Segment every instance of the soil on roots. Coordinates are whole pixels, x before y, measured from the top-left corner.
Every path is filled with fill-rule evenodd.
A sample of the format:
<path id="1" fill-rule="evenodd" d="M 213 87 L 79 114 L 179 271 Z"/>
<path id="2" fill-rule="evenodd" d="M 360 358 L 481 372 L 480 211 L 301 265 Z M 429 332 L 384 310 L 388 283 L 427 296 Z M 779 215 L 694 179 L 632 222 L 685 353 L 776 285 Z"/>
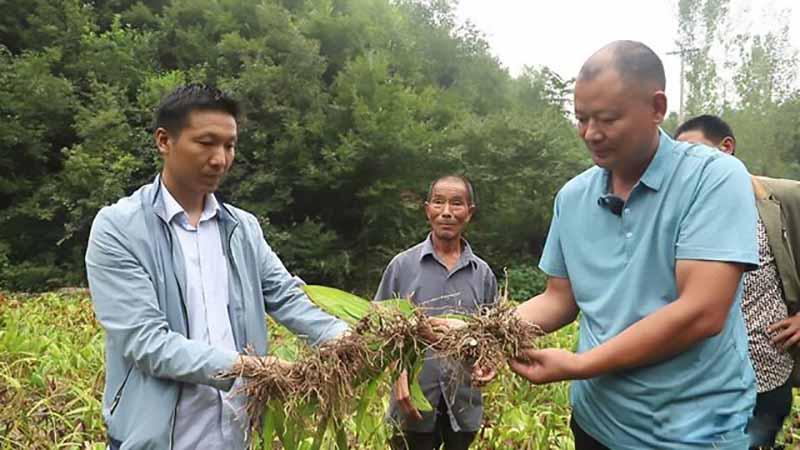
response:
<path id="1" fill-rule="evenodd" d="M 430 348 L 437 358 L 447 359 L 449 364 L 497 369 L 508 359 L 520 356 L 522 350 L 535 347 L 535 339 L 543 334 L 539 327 L 517 317 L 511 304 L 504 302 L 497 306 L 481 310 L 478 314 L 463 317 L 465 325 L 458 328 L 449 328 L 431 320 L 420 308 L 411 315 L 377 306 L 349 332 L 316 348 L 303 348 L 295 363 L 288 364 L 267 358 L 254 359 L 239 371 L 222 374 L 222 378 L 244 378 L 244 384 L 234 393 L 247 396 L 246 408 L 252 426 L 258 427 L 265 404 L 276 399 L 284 406 L 285 414 L 293 419 L 308 420 L 308 417 L 299 417 L 302 405 L 315 404 L 320 417 L 345 417 L 350 413 L 360 385 L 378 376 L 398 360 L 407 361 L 411 358 L 422 358 Z"/>

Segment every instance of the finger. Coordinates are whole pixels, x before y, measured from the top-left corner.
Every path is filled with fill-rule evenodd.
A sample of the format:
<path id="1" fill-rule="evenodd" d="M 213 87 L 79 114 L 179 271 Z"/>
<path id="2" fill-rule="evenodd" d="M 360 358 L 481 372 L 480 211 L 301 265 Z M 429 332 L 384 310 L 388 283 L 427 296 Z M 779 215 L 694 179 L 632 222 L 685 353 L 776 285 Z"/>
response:
<path id="1" fill-rule="evenodd" d="M 522 376 L 530 381 L 533 372 L 533 368 L 527 363 L 512 359 L 509 361 L 509 365 L 512 371 L 518 375 Z"/>
<path id="2" fill-rule="evenodd" d="M 790 330 L 783 330 L 771 339 L 772 343 L 775 345 L 779 345 L 781 344 L 793 334 Z"/>
<path id="3" fill-rule="evenodd" d="M 473 382 L 482 383 L 487 383 L 493 379 L 496 375 L 496 370 L 492 368 L 476 368 L 473 373 Z"/>
<path id="4" fill-rule="evenodd" d="M 400 401 L 406 401 L 410 396 L 406 371 L 403 371 L 398 379 L 396 383 L 397 393 L 396 398 Z"/>
<path id="5" fill-rule="evenodd" d="M 515 359 L 521 362 L 530 362 L 535 360 L 539 350 L 533 349 L 525 349 L 520 351 L 518 355 Z"/>
<path id="6" fill-rule="evenodd" d="M 410 411 L 408 415 L 409 418 L 414 421 L 418 421 L 422 419 L 422 416 L 419 410 L 418 410 L 412 406 Z"/>
<path id="7" fill-rule="evenodd" d="M 785 341 L 783 345 L 784 350 L 788 350 L 796 345 L 800 339 L 800 332 L 797 332 L 794 334 Z"/>
<path id="8" fill-rule="evenodd" d="M 789 325 L 788 320 L 789 319 L 785 319 L 768 326 L 767 331 L 771 333 L 775 332 L 787 327 Z"/>

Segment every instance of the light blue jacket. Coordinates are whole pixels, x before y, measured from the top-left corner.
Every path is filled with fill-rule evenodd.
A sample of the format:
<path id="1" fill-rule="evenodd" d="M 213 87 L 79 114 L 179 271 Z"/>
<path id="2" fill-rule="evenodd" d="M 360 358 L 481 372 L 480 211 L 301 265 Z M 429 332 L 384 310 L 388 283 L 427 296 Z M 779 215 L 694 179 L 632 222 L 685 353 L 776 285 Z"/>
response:
<path id="1" fill-rule="evenodd" d="M 174 231 L 167 221 L 162 199 L 160 180 L 157 176 L 155 181 L 98 213 L 92 226 L 86 257 L 87 274 L 96 316 L 105 331 L 106 382 L 103 399 L 103 414 L 110 438 L 122 443 L 122 449 L 172 449 L 174 417 L 184 383 L 209 385 L 225 390 L 230 389 L 232 381 L 215 380 L 215 374 L 232 368 L 238 353 L 212 347 L 200 341 L 190 340 L 184 298 L 186 278 L 183 256 Z M 317 309 L 298 287 L 299 282 L 289 274 L 277 256 L 265 241 L 258 220 L 249 213 L 220 202 L 219 228 L 229 269 L 229 313 L 237 351 L 241 351 L 250 344 L 262 356 L 267 352 L 266 313 L 313 344 L 338 336 L 346 329 L 346 325 Z"/>

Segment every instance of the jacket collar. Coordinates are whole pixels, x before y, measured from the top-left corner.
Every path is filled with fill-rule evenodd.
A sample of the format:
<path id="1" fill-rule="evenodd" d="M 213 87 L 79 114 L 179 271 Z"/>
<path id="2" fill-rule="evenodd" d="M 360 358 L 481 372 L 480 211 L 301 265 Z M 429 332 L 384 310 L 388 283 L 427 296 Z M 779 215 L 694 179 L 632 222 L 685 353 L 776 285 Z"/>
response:
<path id="1" fill-rule="evenodd" d="M 752 185 L 756 200 L 766 200 L 772 198 L 774 198 L 773 193 L 770 188 L 766 184 L 761 182 L 756 176 L 751 175 L 751 179 Z"/>
<path id="2" fill-rule="evenodd" d="M 152 183 L 145 188 L 145 206 L 166 223 L 170 223 L 170 220 L 175 216 L 170 214 L 165 204 L 164 195 L 166 191 L 163 187 L 160 173 L 155 176 Z M 238 224 L 238 220 L 229 207 L 217 191 L 212 194 L 217 207 L 218 217 L 223 223 Z"/>

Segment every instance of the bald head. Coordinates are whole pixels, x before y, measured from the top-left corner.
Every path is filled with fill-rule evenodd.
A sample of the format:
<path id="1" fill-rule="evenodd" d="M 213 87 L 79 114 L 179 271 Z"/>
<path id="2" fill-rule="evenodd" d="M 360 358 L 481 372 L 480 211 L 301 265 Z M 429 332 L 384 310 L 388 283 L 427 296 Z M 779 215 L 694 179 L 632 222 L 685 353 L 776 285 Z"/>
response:
<path id="1" fill-rule="evenodd" d="M 640 42 L 624 40 L 611 42 L 592 55 L 583 65 L 578 76 L 578 81 L 592 81 L 605 71 L 610 69 L 615 71 L 626 84 L 630 83 L 651 90 L 664 91 L 666 82 L 663 65 L 659 57 L 648 47 Z"/>

